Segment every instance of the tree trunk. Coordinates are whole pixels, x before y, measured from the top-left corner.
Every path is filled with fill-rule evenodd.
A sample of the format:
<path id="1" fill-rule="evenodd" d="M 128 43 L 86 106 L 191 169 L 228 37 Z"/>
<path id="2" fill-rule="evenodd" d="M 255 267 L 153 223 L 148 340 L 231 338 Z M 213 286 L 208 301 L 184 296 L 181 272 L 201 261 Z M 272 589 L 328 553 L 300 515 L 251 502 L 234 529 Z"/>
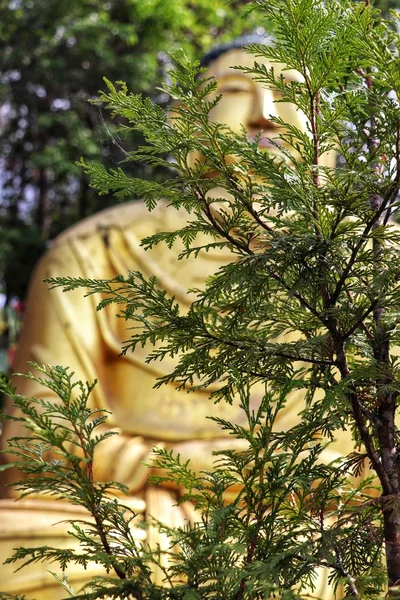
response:
<path id="1" fill-rule="evenodd" d="M 37 225 L 41 233 L 44 240 L 48 239 L 50 231 L 50 204 L 47 173 L 46 174 L 46 169 L 42 168 L 39 170 L 38 183 L 38 188 L 39 194 L 37 212 Z"/>
<path id="2" fill-rule="evenodd" d="M 88 213 L 88 198 L 89 182 L 89 178 L 85 175 L 80 178 L 80 190 L 78 200 L 78 219 L 82 219 L 86 217 Z"/>
<path id="3" fill-rule="evenodd" d="M 400 514 L 397 497 L 393 503 L 392 498 L 382 497 L 384 504 L 383 510 L 384 524 L 384 530 L 386 557 L 386 562 L 388 577 L 389 593 L 389 597 L 394 598 L 400 598 L 400 591 L 390 591 L 391 587 L 400 585 Z M 385 509 L 385 500 L 389 506 Z"/>

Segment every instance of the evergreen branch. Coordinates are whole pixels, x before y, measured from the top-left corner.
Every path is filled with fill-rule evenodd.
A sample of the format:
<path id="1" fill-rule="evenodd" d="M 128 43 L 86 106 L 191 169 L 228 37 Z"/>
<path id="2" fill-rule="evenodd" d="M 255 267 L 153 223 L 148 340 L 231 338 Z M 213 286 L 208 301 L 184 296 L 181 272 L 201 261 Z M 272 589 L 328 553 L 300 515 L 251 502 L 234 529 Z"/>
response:
<path id="1" fill-rule="evenodd" d="M 371 436 L 365 423 L 362 408 L 359 402 L 355 391 L 351 391 L 349 395 L 355 421 L 362 441 L 366 449 L 367 454 L 382 485 L 385 494 L 389 495 L 393 493 L 393 489 L 387 473 L 379 457 Z"/>
<path id="2" fill-rule="evenodd" d="M 88 496 L 89 504 L 88 508 L 94 519 L 96 524 L 97 531 L 106 554 L 110 557 L 115 574 L 121 579 L 125 579 L 126 575 L 125 571 L 119 563 L 115 559 L 115 554 L 112 550 L 108 541 L 105 530 L 103 521 L 100 517 L 98 506 L 98 501 L 96 498 L 96 492 L 93 471 L 93 454 L 89 450 L 80 429 L 74 421 L 73 423 L 73 428 L 85 458 L 88 478 Z M 75 463 L 72 464 L 76 469 Z"/>
<path id="3" fill-rule="evenodd" d="M 253 202 L 252 183 L 250 177 L 247 183 L 249 187 L 249 199 L 242 193 L 242 189 L 238 182 L 237 178 L 233 177 L 229 169 L 225 174 L 231 186 L 234 197 L 238 199 L 245 207 L 246 209 L 260 227 L 267 232 L 272 235 L 276 233 L 275 229 L 271 227 L 261 219 L 257 211 L 254 209 Z"/>
<path id="4" fill-rule="evenodd" d="M 389 206 L 386 212 L 383 225 L 386 226 L 391 216 L 392 212 L 392 204 L 397 198 L 400 188 L 400 121 L 397 122 L 396 131 L 395 156 L 396 166 L 396 173 L 393 182 L 392 186 L 392 190 L 389 194 Z"/>
<path id="5" fill-rule="evenodd" d="M 343 559 L 342 552 L 339 545 L 335 542 L 333 545 L 337 558 L 337 564 L 341 575 L 347 582 L 351 591 L 351 595 L 355 597 L 359 597 L 359 595 L 354 577 L 351 576 L 345 568 L 343 564 Z"/>
<path id="6" fill-rule="evenodd" d="M 97 589 L 93 592 L 78 593 L 73 596 L 74 600 L 99 600 L 103 599 L 106 600 L 110 599 L 117 600 L 123 598 L 128 598 L 138 600 L 145 600 L 142 589 L 134 581 L 130 580 L 128 581 L 124 581 L 123 585 L 108 585 L 103 587 L 103 589 Z"/>
<path id="7" fill-rule="evenodd" d="M 324 366 L 334 366 L 336 361 L 330 360 L 320 359 L 312 357 L 306 357 L 302 355 L 297 355 L 275 349 L 269 346 L 263 346 L 258 346 L 258 350 L 268 356 L 274 356 L 287 359 L 287 360 L 303 362 Z M 204 338 L 212 340 L 245 352 L 251 351 L 252 346 L 243 344 L 243 342 L 237 342 L 213 335 L 207 332 L 203 336 Z"/>
<path id="8" fill-rule="evenodd" d="M 203 197 L 201 192 L 198 191 L 197 196 L 200 201 L 201 201 L 204 211 L 214 228 L 221 236 L 225 238 L 231 243 L 233 247 L 237 248 L 240 252 L 244 252 L 250 255 L 254 253 L 250 250 L 248 243 L 247 245 L 241 242 L 235 238 L 228 232 L 223 229 L 218 222 L 218 221 L 213 215 L 207 199 Z"/>
<path id="9" fill-rule="evenodd" d="M 284 278 L 267 266 L 265 266 L 270 276 L 282 285 L 287 292 L 295 297 L 304 308 L 305 308 L 320 321 L 324 324 L 326 324 L 326 321 L 323 315 L 314 308 L 299 292 L 293 291 L 292 286 L 286 282 Z"/>
<path id="10" fill-rule="evenodd" d="M 378 303 L 378 299 L 375 299 L 370 305 L 361 315 L 358 319 L 347 331 L 342 334 L 342 340 L 345 341 L 360 327 L 361 327 L 370 341 L 372 340 L 372 337 L 366 329 L 365 326 L 365 321 L 369 314 L 374 311 Z"/>
<path id="11" fill-rule="evenodd" d="M 350 334 L 346 333 L 344 335 L 344 340 L 348 339 L 356 330 L 359 326 L 361 328 L 369 342 L 372 344 L 373 340 L 373 337 L 367 327 L 364 321 L 364 318 L 363 320 L 359 319 L 357 323 L 358 323 L 356 328 Z M 346 294 L 350 301 L 351 305 L 354 305 L 354 302 L 350 292 L 347 288 L 346 290 Z M 364 283 L 365 287 L 368 287 L 366 283 Z"/>
<path id="12" fill-rule="evenodd" d="M 379 209 L 375 212 L 373 217 L 368 221 L 361 235 L 359 240 L 354 247 L 351 253 L 345 268 L 343 270 L 341 275 L 331 296 L 329 306 L 334 306 L 338 298 L 349 275 L 349 274 L 355 263 L 359 252 L 364 243 L 367 241 L 369 233 L 371 232 L 373 227 L 379 220 L 381 216 L 387 208 L 387 203 L 383 201 Z"/>

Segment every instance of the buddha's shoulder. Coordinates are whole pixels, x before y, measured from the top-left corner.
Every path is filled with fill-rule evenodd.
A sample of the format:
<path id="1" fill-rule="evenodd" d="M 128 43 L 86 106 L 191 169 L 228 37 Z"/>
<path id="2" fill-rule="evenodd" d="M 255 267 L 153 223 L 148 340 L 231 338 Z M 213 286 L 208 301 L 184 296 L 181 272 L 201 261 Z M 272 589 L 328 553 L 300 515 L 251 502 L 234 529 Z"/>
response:
<path id="1" fill-rule="evenodd" d="M 103 210 L 85 219 L 70 227 L 58 236 L 52 241 L 51 248 L 56 248 L 67 245 L 75 240 L 79 240 L 83 241 L 102 234 L 108 230 L 114 230 L 129 231 L 134 234 L 141 231 L 143 224 L 149 230 L 149 234 L 157 231 L 165 224 L 169 230 L 168 223 L 170 220 L 169 211 L 166 202 L 160 202 L 154 210 L 149 212 L 145 204 L 141 201 L 133 201 L 117 205 Z"/>

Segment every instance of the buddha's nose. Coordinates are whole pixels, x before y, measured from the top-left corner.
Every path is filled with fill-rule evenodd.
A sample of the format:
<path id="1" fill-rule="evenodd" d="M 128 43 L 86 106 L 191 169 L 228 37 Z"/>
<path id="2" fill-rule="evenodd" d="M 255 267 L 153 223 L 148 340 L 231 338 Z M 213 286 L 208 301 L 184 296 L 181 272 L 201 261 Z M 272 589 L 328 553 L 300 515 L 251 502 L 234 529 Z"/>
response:
<path id="1" fill-rule="evenodd" d="M 254 100 L 248 123 L 249 127 L 253 129 L 266 129 L 264 128 L 272 129 L 277 127 L 277 125 L 271 121 L 271 117 L 277 117 L 276 105 L 274 102 L 274 95 L 272 91 L 263 87 L 259 84 L 256 89 L 256 92 L 254 96 Z"/>

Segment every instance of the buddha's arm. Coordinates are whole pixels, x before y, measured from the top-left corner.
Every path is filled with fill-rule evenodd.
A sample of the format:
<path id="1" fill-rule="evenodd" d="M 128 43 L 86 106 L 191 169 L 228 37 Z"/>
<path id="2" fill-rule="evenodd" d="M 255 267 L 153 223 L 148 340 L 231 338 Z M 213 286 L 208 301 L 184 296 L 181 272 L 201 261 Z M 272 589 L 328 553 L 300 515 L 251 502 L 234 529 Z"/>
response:
<path id="1" fill-rule="evenodd" d="M 60 288 L 49 291 L 43 279 L 56 276 L 62 277 L 109 278 L 130 268 L 161 276 L 162 282 L 173 293 L 177 293 L 175 277 L 169 275 L 172 266 L 163 263 L 164 252 L 143 253 L 135 232 L 141 217 L 133 206 L 122 234 L 121 227 L 87 227 L 71 230 L 66 237 L 59 239 L 38 265 L 30 287 L 24 330 L 20 341 L 16 371 L 28 372 L 27 360 L 69 366 L 77 379 L 91 382 L 96 378 L 98 382 L 91 397 L 92 407 L 109 409 L 112 413 L 108 420 L 109 428 L 119 430 L 122 435 L 111 437 L 98 446 L 96 475 L 99 480 L 114 479 L 124 482 L 133 490 L 141 489 L 147 472 L 142 463 L 146 460 L 153 445 L 162 443 L 171 448 L 177 447 L 183 458 L 192 458 L 199 468 L 211 468 L 213 459 L 211 450 L 215 447 L 215 439 L 222 436 L 219 428 L 205 417 L 222 409 L 221 416 L 238 422 L 244 416 L 223 408 L 214 408 L 206 392 L 191 394 L 178 393 L 172 384 L 157 390 L 153 389 L 157 369 L 145 363 L 145 349 L 120 358 L 121 341 L 129 337 L 125 322 L 112 314 L 112 306 L 97 313 L 96 306 L 100 299 L 93 296 L 85 298 L 81 289 L 64 294 Z M 18 391 L 26 396 L 53 394 L 30 379 L 19 378 Z M 162 225 L 143 219 L 140 236 L 151 233 Z M 18 424 L 9 424 L 5 436 L 19 435 Z M 230 446 L 233 442 L 225 439 L 220 443 Z"/>
<path id="2" fill-rule="evenodd" d="M 60 288 L 49 291 L 48 285 L 42 280 L 53 275 L 78 277 L 84 275 L 73 251 L 69 244 L 63 244 L 50 250 L 39 263 L 33 277 L 28 295 L 24 329 L 21 336 L 14 370 L 18 373 L 26 373 L 32 370 L 27 361 L 45 364 L 68 366 L 74 373 L 74 378 L 90 382 L 98 378 L 98 383 L 94 389 L 90 401 L 92 407 L 109 409 L 110 405 L 107 395 L 107 383 L 104 379 L 103 370 L 106 352 L 100 334 L 93 303 L 79 290 L 64 294 Z M 147 474 L 142 464 L 150 452 L 150 445 L 145 443 L 141 437 L 132 435 L 111 436 L 99 445 L 96 460 L 97 467 L 96 477 L 100 480 L 113 478 L 126 484 L 133 490 L 141 489 Z M 57 400 L 56 395 L 33 380 L 19 376 L 14 378 L 19 393 L 30 397 L 34 396 Z M 20 422 L 6 422 L 3 435 L 3 446 L 8 438 L 21 435 L 26 435 L 26 431 Z M 109 428 L 120 432 L 119 425 L 110 414 Z M 8 406 L 6 411 L 15 414 L 13 407 Z"/>

